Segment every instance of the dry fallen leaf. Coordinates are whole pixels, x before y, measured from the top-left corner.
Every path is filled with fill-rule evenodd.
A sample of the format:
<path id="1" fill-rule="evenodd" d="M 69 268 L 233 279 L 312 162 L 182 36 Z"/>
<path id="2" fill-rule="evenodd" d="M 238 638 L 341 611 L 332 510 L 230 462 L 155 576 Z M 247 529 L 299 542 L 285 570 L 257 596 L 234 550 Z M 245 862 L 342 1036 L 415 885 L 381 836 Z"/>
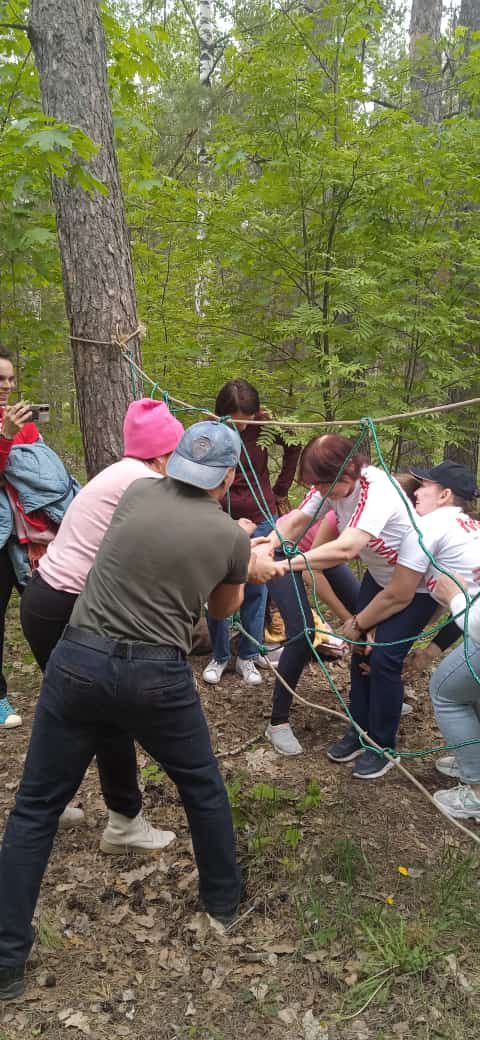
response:
<path id="1" fill-rule="evenodd" d="M 304 1040 L 329 1040 L 328 1035 L 328 1029 L 326 1025 L 318 1020 L 314 1015 L 311 1009 L 309 1009 L 302 1018 L 302 1023 Z"/>
<path id="2" fill-rule="evenodd" d="M 285 1025 L 289 1026 L 295 1024 L 297 1020 L 297 1015 L 295 1011 L 292 1007 L 288 1007 L 281 1009 L 278 1013 L 278 1017 Z"/>
<path id="3" fill-rule="evenodd" d="M 76 1028 L 85 1035 L 90 1036 L 91 1034 L 89 1022 L 85 1014 L 79 1011 L 72 1014 L 65 1020 L 65 1026 L 68 1028 Z"/>
<path id="4" fill-rule="evenodd" d="M 154 864 L 150 864 L 125 872 L 123 872 L 119 875 L 120 879 L 128 885 L 130 885 L 137 881 L 141 881 L 153 874 L 161 866 L 161 860 L 157 859 Z"/>

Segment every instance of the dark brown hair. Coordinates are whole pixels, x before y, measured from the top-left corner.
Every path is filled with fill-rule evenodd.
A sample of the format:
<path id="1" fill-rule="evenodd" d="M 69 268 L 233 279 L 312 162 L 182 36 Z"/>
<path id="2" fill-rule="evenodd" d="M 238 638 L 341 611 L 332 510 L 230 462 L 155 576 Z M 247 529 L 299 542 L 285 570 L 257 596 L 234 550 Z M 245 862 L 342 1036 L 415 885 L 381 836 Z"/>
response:
<path id="1" fill-rule="evenodd" d="M 318 483 L 333 483 L 338 473 L 352 449 L 355 440 L 335 434 L 327 434 L 322 436 L 313 438 L 305 447 L 300 458 L 299 471 L 300 482 L 306 486 Z M 343 473 L 354 480 L 359 478 L 363 466 L 367 464 L 368 460 L 366 456 L 356 451 L 351 457 Z"/>
<path id="2" fill-rule="evenodd" d="M 411 474 L 402 472 L 393 474 L 397 482 L 403 490 L 405 495 L 415 507 L 415 500 L 414 495 L 415 491 L 419 489 L 421 481 Z"/>
<path id="3" fill-rule="evenodd" d="M 0 359 L 3 360 L 7 360 L 13 363 L 11 350 L 10 351 L 0 343 Z"/>
<path id="4" fill-rule="evenodd" d="M 217 396 L 215 404 L 215 411 L 218 416 L 234 415 L 240 413 L 243 415 L 253 415 L 259 412 L 260 406 L 260 401 L 258 392 L 255 387 L 245 380 L 239 378 L 227 382 L 220 390 Z"/>

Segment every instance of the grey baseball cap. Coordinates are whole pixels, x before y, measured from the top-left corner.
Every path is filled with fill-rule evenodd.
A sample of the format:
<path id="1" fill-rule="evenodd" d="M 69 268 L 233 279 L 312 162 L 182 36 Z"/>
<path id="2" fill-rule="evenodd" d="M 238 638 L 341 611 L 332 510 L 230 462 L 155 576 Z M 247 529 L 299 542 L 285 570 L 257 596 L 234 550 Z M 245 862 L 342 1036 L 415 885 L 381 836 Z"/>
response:
<path id="1" fill-rule="evenodd" d="M 243 444 L 237 431 L 223 423 L 212 421 L 201 421 L 188 428 L 168 460 L 166 469 L 167 475 L 179 481 L 204 490 L 213 490 L 221 484 L 228 470 L 238 464 Z"/>

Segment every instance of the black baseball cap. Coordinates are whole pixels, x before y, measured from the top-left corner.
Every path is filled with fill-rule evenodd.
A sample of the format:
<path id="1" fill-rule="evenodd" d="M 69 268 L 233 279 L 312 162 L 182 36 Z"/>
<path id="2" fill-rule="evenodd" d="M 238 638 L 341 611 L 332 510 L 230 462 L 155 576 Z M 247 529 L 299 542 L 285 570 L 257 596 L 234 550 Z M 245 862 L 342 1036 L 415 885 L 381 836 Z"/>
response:
<path id="1" fill-rule="evenodd" d="M 446 460 L 428 470 L 416 470 L 410 469 L 410 473 L 418 479 L 431 481 L 451 490 L 456 495 L 467 500 L 472 499 L 480 495 L 475 476 L 465 465 L 450 460 Z"/>

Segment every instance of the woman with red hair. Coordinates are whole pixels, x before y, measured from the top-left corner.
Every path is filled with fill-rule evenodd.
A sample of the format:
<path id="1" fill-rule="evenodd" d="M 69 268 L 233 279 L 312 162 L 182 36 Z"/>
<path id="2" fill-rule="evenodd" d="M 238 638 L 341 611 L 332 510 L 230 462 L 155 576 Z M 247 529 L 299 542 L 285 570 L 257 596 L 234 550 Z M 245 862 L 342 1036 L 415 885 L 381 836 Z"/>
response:
<path id="1" fill-rule="evenodd" d="M 403 540 L 413 529 L 400 485 L 394 485 L 384 471 L 369 464 L 365 456 L 352 450 L 353 441 L 335 433 L 313 438 L 303 451 L 300 462 L 300 480 L 316 488 L 300 507 L 278 523 L 282 538 L 297 543 L 313 518 L 319 519 L 334 509 L 339 533 L 337 537 L 330 524 L 321 524 L 309 551 L 278 563 L 279 579 L 270 582 L 271 593 L 285 614 L 295 614 L 296 634 L 289 625 L 289 636 L 301 634 L 303 623 L 297 597 L 305 604 L 306 597 L 299 574 L 309 566 L 323 571 L 359 556 L 366 567 L 356 607 L 358 613 L 383 589 L 389 585 Z M 409 648 L 435 611 L 435 603 L 427 593 L 418 592 L 406 608 L 397 613 L 398 605 L 393 606 L 389 617 L 386 607 L 376 630 L 376 645 L 369 658 L 368 675 L 362 667 L 362 653 L 352 653 L 350 707 L 353 720 L 384 749 L 394 749 L 403 700 L 402 665 Z M 359 778 L 370 779 L 382 776 L 392 765 L 385 756 L 362 748 L 356 730 L 351 726 L 345 735 L 328 750 L 328 757 L 335 762 L 357 761 L 352 775 Z M 302 749 L 292 732 L 288 719 L 291 697 L 278 679 L 275 685 L 272 718 L 266 734 L 278 751 L 297 755 Z M 279 665 L 279 672 L 293 689 L 311 652 L 308 639 L 299 637 L 284 650 Z M 353 617 L 351 629 L 360 643 L 367 637 Z M 291 566 L 298 591 L 284 584 L 292 581 Z M 271 540 L 277 547 L 280 539 L 272 532 Z"/>

